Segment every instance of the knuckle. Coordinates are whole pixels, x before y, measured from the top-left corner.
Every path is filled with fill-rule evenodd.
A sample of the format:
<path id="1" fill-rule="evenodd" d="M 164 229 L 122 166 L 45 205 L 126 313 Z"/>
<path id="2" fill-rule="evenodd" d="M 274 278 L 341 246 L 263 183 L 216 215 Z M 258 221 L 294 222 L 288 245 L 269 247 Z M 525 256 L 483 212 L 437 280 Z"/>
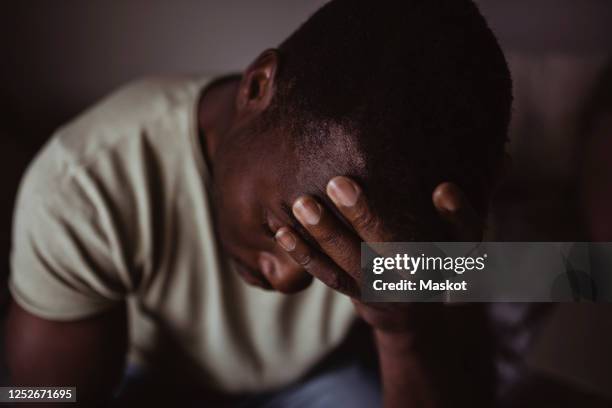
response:
<path id="1" fill-rule="evenodd" d="M 312 257 L 310 253 L 308 252 L 302 252 L 297 254 L 296 253 L 295 259 L 297 263 L 306 268 L 312 263 Z"/>
<path id="2" fill-rule="evenodd" d="M 356 278 L 360 276 L 361 272 L 361 256 L 359 252 L 354 252 L 346 246 L 336 255 L 336 262 L 350 277 Z"/>
<path id="3" fill-rule="evenodd" d="M 317 237 L 319 244 L 325 247 L 338 247 L 341 243 L 340 235 L 336 232 L 328 230 L 320 232 Z"/>
<path id="4" fill-rule="evenodd" d="M 337 273 L 332 273 L 328 281 L 328 286 L 332 289 L 339 292 L 344 293 L 349 293 L 352 285 L 351 285 L 348 277 L 344 275 Z"/>
<path id="5" fill-rule="evenodd" d="M 370 211 L 366 209 L 362 209 L 354 216 L 353 220 L 353 224 L 355 228 L 359 231 L 374 231 L 378 230 L 380 226 L 380 222 L 378 217 L 374 216 Z"/>
<path id="6" fill-rule="evenodd" d="M 327 284 L 330 288 L 337 291 L 341 291 L 343 287 L 343 285 L 341 277 L 337 273 L 333 273 L 329 278 Z"/>

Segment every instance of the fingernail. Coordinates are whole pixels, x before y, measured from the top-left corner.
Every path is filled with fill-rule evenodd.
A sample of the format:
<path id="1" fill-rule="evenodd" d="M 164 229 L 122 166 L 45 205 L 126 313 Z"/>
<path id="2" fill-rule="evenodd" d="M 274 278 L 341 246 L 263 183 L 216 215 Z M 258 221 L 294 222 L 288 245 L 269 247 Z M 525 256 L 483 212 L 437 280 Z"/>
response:
<path id="1" fill-rule="evenodd" d="M 331 199 L 337 204 L 347 207 L 352 207 L 356 203 L 359 196 L 359 191 L 354 184 L 344 177 L 335 177 L 327 184 L 327 192 Z"/>
<path id="2" fill-rule="evenodd" d="M 293 234 L 285 228 L 280 228 L 275 235 L 276 240 L 283 249 L 287 251 L 291 251 L 295 249 L 296 245 L 296 240 Z"/>
<path id="3" fill-rule="evenodd" d="M 259 268 L 262 273 L 265 277 L 269 279 L 271 277 L 272 277 L 275 270 L 274 265 L 274 263 L 271 258 L 267 255 L 261 255 L 258 260 Z"/>
<path id="4" fill-rule="evenodd" d="M 454 213 L 458 211 L 460 205 L 456 197 L 450 197 L 446 199 L 445 198 L 443 206 L 449 212 Z"/>
<path id="5" fill-rule="evenodd" d="M 321 209 L 318 203 L 317 203 L 312 199 L 302 197 L 302 198 L 297 199 L 293 206 L 293 211 L 295 216 L 301 221 L 306 223 L 310 225 L 317 225 L 321 217 Z"/>
<path id="6" fill-rule="evenodd" d="M 447 183 L 444 183 L 436 188 L 434 191 L 434 195 L 433 200 L 437 207 L 449 213 L 453 213 L 457 211 L 460 207 L 460 203 L 458 195 L 453 186 Z"/>

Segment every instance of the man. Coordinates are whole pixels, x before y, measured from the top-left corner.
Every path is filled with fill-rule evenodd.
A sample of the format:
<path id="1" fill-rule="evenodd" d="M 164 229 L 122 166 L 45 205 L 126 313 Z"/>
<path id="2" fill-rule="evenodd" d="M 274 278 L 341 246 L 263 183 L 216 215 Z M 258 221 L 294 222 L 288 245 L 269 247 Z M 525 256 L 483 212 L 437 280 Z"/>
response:
<path id="1" fill-rule="evenodd" d="M 125 87 L 59 130 L 32 164 L 22 184 L 16 213 L 10 286 L 14 300 L 9 323 L 8 355 L 14 383 L 21 385 L 76 385 L 80 403 L 91 405 L 108 401 L 119 383 L 127 361 L 129 378 L 164 378 L 144 390 L 151 395 L 163 394 L 163 387 L 221 393 L 219 405 L 252 403 L 261 406 L 374 406 L 380 398 L 376 378 L 359 366 L 325 364 L 344 340 L 354 344 L 359 340 L 347 337 L 358 315 L 370 326 L 378 355 L 385 406 L 439 406 L 467 404 L 485 406 L 493 401 L 495 390 L 494 344 L 484 308 L 475 306 L 453 308 L 440 305 L 370 305 L 359 301 L 359 245 L 360 241 L 479 240 L 490 196 L 502 165 L 511 103 L 511 81 L 502 51 L 474 4 L 468 0 L 357 1 L 335 0 L 324 6 L 278 48 L 265 51 L 240 76 L 209 80 L 147 80 Z"/>

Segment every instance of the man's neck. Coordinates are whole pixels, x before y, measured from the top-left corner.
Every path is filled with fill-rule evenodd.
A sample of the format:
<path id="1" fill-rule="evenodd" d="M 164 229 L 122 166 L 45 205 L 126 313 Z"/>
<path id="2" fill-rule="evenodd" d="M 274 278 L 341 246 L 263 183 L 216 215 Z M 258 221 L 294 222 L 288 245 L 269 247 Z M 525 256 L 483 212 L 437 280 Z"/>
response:
<path id="1" fill-rule="evenodd" d="M 214 160 L 215 153 L 220 142 L 230 127 L 234 117 L 236 95 L 240 80 L 238 74 L 217 79 L 204 89 L 200 97 L 198 108 L 198 128 L 202 139 L 202 147 L 206 158 L 210 161 Z"/>

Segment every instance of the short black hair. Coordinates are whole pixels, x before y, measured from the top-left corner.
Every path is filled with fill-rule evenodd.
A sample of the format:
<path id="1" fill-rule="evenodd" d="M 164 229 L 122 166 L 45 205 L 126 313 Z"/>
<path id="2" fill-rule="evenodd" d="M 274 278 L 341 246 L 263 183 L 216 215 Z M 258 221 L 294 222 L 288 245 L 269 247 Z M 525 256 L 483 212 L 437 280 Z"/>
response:
<path id="1" fill-rule="evenodd" d="M 506 60 L 495 37 L 475 4 L 470 0 L 332 0 L 321 8 L 279 46 L 279 63 L 276 79 L 276 92 L 267 116 L 268 120 L 282 123 L 297 141 L 297 146 L 323 149 L 327 138 L 334 137 L 333 132 L 324 130 L 332 125 L 349 133 L 363 155 L 364 169 L 348 175 L 360 180 L 373 208 L 399 240 L 439 240 L 442 228 L 431 202 L 432 191 L 442 181 L 453 181 L 462 188 L 479 214 L 485 218 L 495 173 L 503 158 L 511 111 L 512 83 Z"/>

